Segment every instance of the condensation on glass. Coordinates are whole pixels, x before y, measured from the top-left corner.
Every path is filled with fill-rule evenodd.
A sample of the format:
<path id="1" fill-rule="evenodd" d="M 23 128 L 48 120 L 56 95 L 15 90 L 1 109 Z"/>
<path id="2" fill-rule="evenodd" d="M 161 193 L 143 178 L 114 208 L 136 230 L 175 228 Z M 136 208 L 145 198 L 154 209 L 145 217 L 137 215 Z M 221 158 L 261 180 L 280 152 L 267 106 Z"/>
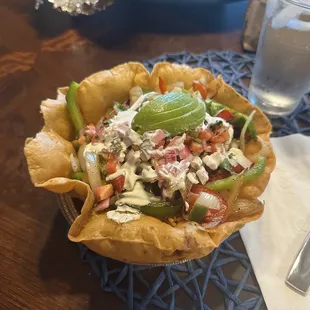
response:
<path id="1" fill-rule="evenodd" d="M 265 15 L 260 36 L 256 58 L 251 82 L 248 95 L 249 100 L 271 116 L 277 116 L 286 115 L 292 112 L 298 105 L 303 97 L 310 89 L 310 1 L 302 0 L 268 0 Z"/>

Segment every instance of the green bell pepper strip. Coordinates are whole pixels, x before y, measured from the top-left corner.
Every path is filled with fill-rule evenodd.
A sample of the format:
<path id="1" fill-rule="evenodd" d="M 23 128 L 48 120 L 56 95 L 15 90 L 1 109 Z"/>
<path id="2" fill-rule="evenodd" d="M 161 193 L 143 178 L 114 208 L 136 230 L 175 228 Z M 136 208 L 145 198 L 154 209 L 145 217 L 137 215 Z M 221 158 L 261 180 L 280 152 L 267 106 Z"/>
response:
<path id="1" fill-rule="evenodd" d="M 189 219 L 190 221 L 201 222 L 206 215 L 208 211 L 208 208 L 209 207 L 198 204 L 194 204 L 194 205 L 190 213 L 189 214 Z"/>
<path id="2" fill-rule="evenodd" d="M 259 156 L 256 162 L 253 167 L 243 173 L 243 179 L 244 183 L 255 180 L 256 179 L 260 176 L 261 176 L 263 172 L 266 165 L 266 158 L 261 156 Z M 232 176 L 219 180 L 213 181 L 206 183 L 206 187 L 210 189 L 211 190 L 218 191 L 227 190 L 231 189 L 233 185 L 236 181 L 239 176 L 240 175 L 232 175 Z"/>
<path id="3" fill-rule="evenodd" d="M 206 108 L 208 112 L 211 116 L 216 116 L 216 114 L 220 111 L 224 109 L 228 110 L 233 114 L 234 118 L 231 122 L 231 123 L 237 127 L 242 128 L 248 118 L 248 116 L 235 110 L 224 105 L 211 100 L 209 100 L 205 102 L 206 104 Z M 248 126 L 247 130 L 252 137 L 256 137 L 256 129 L 254 125 L 253 121 L 251 121 Z"/>
<path id="4" fill-rule="evenodd" d="M 75 82 L 71 82 L 68 91 L 66 95 L 67 107 L 74 126 L 77 132 L 79 133 L 79 132 L 84 126 L 85 125 L 83 117 L 80 111 L 79 107 L 76 103 L 75 99 L 77 90 L 79 86 L 79 84 Z"/>
<path id="5" fill-rule="evenodd" d="M 85 172 L 74 172 L 71 177 L 73 179 L 83 181 L 84 175 L 85 177 Z"/>
<path id="6" fill-rule="evenodd" d="M 137 209 L 139 210 L 144 214 L 157 218 L 166 218 L 181 215 L 182 209 L 182 204 L 180 203 L 172 204 L 168 202 L 152 202 L 149 204 L 144 206 L 140 206 L 132 205 L 132 207 Z"/>

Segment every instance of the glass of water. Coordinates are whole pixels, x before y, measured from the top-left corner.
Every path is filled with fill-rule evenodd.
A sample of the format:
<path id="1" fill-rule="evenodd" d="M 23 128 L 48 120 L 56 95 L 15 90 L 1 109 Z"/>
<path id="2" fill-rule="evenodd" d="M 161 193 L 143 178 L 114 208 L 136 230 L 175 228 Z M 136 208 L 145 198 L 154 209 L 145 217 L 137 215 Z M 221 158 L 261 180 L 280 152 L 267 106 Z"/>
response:
<path id="1" fill-rule="evenodd" d="M 248 95 L 249 100 L 260 108 L 266 113 L 271 116 L 277 116 L 286 115 L 292 112 L 299 104 L 304 94 L 310 90 L 310 0 L 268 0 L 264 20 L 261 31 L 255 63 L 251 82 Z"/>

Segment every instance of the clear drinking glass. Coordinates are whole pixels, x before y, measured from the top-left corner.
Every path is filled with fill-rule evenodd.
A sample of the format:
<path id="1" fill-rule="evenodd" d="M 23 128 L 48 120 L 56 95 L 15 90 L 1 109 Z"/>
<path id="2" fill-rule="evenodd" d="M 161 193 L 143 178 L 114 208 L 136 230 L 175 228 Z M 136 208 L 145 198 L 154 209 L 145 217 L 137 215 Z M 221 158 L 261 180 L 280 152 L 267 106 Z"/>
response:
<path id="1" fill-rule="evenodd" d="M 276 116 L 287 115 L 297 107 L 305 93 L 310 90 L 310 0 L 268 0 L 264 20 L 261 31 L 253 73 L 248 95 L 249 100 L 271 116 Z"/>

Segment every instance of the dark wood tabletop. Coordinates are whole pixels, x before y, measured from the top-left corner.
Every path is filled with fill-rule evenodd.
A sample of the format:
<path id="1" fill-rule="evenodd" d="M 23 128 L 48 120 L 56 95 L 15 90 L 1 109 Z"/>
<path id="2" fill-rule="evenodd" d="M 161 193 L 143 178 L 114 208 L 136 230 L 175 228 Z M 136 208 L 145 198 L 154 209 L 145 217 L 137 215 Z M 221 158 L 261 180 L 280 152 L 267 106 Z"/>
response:
<path id="1" fill-rule="evenodd" d="M 202 52 L 211 49 L 241 51 L 241 38 L 246 1 L 226 4 L 222 0 L 217 4 L 166 4 L 153 1 L 119 1 L 105 11 L 88 17 L 84 16 L 73 17 L 55 10 L 48 3 L 35 12 L 33 0 L 0 0 L 0 139 L 1 143 L 0 162 L 1 179 L 0 220 L 0 310 L 25 309 L 37 310 L 60 309 L 123 309 L 124 305 L 115 295 L 101 291 L 98 278 L 91 274 L 89 265 L 81 263 L 78 246 L 69 242 L 66 237 L 68 226 L 57 205 L 56 197 L 53 193 L 32 187 L 23 153 L 24 140 L 39 131 L 43 123 L 38 109 L 42 99 L 55 97 L 57 87 L 67 85 L 72 80 L 80 80 L 95 71 L 109 68 L 120 63 L 133 60 L 141 61 L 159 56 L 160 54 L 179 51 Z M 223 304 L 217 299 L 209 303 L 216 309 L 223 309 Z"/>

